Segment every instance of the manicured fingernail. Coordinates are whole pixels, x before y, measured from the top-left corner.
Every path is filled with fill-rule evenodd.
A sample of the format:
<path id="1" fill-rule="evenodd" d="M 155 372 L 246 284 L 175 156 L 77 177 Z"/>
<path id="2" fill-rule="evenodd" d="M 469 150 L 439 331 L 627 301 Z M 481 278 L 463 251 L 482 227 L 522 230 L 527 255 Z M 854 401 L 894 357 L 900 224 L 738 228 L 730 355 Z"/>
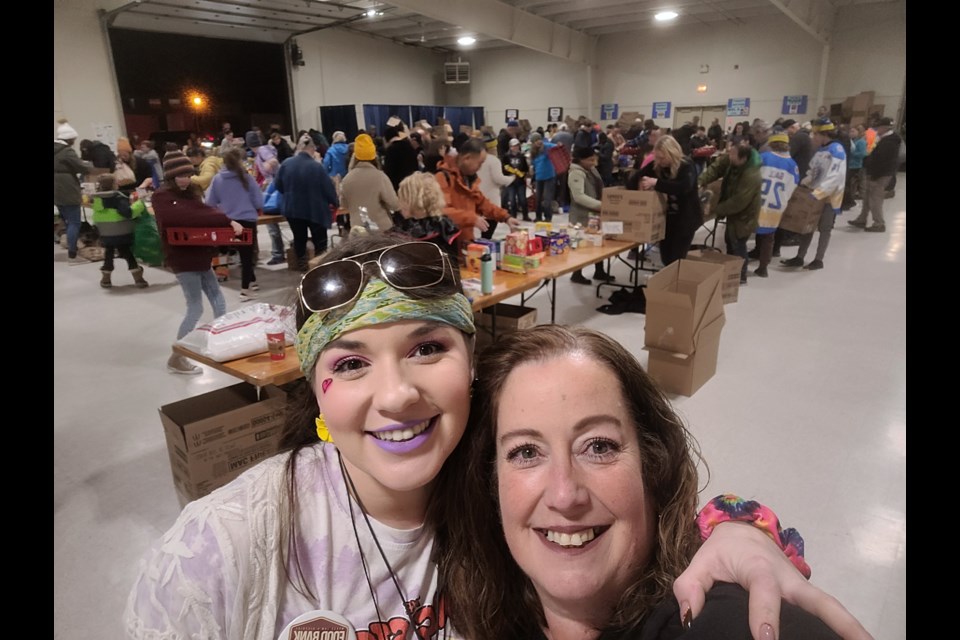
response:
<path id="1" fill-rule="evenodd" d="M 689 629 L 692 625 L 693 616 L 692 615 L 692 611 L 688 603 L 684 602 L 681 606 L 682 616 L 682 627 L 685 629 Z"/>
<path id="2" fill-rule="evenodd" d="M 764 623 L 760 629 L 760 640 L 776 640 L 773 628 L 770 624 Z"/>

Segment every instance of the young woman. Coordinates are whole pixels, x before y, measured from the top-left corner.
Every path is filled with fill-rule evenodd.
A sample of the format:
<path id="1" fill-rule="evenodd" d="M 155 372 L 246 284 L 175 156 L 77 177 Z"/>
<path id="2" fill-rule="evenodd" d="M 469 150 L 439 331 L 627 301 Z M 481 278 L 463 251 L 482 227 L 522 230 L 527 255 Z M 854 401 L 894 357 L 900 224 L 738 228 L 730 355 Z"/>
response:
<path id="1" fill-rule="evenodd" d="M 157 190 L 152 197 L 152 204 L 163 246 L 166 265 L 174 272 L 186 298 L 186 313 L 177 333 L 178 341 L 195 328 L 203 312 L 202 297 L 206 296 L 213 310 L 214 318 L 226 314 L 226 304 L 217 279 L 211 267 L 211 261 L 218 254 L 215 246 L 170 245 L 167 240 L 167 229 L 173 227 L 232 227 L 237 236 L 242 233 L 243 227 L 213 207 L 204 204 L 202 190 L 190 182 L 195 169 L 189 159 L 178 150 L 166 154 L 163 165 L 164 177 L 163 187 Z M 192 375 L 202 373 L 202 369 L 192 364 L 182 356 L 173 353 L 166 364 L 171 373 Z"/>
<path id="2" fill-rule="evenodd" d="M 253 238 L 252 245 L 239 245 L 238 250 L 241 263 L 241 286 L 240 301 L 244 302 L 256 299 L 256 292 L 259 288 L 256 282 L 254 248 L 257 242 L 257 219 L 264 202 L 263 193 L 253 177 L 247 172 L 243 164 L 244 152 L 239 149 L 231 149 L 223 156 L 224 166 L 214 178 L 206 195 L 206 204 L 220 208 L 231 219 L 252 230 Z"/>
<path id="3" fill-rule="evenodd" d="M 699 638 L 794 638 L 806 640 L 837 638 L 823 622 L 791 605 L 777 606 L 768 619 L 748 618 L 746 593 L 730 584 L 712 588 L 702 609 L 682 601 L 679 610 L 670 593 L 674 578 L 687 567 L 704 533 L 723 520 L 749 521 L 775 537 L 803 570 L 802 541 L 794 530 L 781 531 L 775 514 L 757 504 L 726 495 L 711 501 L 694 526 L 700 455 L 695 443 L 670 404 L 633 355 L 610 338 L 586 328 L 542 325 L 504 337 L 480 357 L 470 429 L 447 466 L 457 473 L 440 487 L 445 527 L 437 534 L 444 550 L 440 565 L 449 605 L 460 631 L 473 638 L 576 640 Z M 819 613 L 843 638 L 870 638 L 862 627 L 835 601 Z M 823 595 L 793 570 L 785 595 L 796 603 Z M 735 535 L 753 532 L 742 524 L 727 531 Z"/>
<path id="4" fill-rule="evenodd" d="M 474 377 L 472 308 L 460 290 L 459 272 L 437 245 L 371 234 L 352 237 L 324 256 L 323 263 L 306 273 L 298 289 L 297 352 L 306 380 L 294 402 L 282 440 L 287 451 L 264 462 L 209 495 L 190 504 L 147 557 L 127 604 L 126 627 L 135 638 L 185 637 L 273 640 L 296 618 L 312 610 L 345 618 L 357 631 L 359 640 L 455 638 L 459 612 L 448 613 L 441 594 L 436 558 L 447 554 L 435 548 L 437 527 L 444 523 L 443 505 L 434 494 L 458 471 L 445 463 L 465 432 Z M 779 553 L 774 543 L 759 532 L 750 544 L 736 548 Z M 697 571 L 694 582 L 723 578 L 714 571 Z M 740 552 L 725 546 L 725 556 L 744 566 Z M 797 573 L 783 556 L 774 559 Z"/>

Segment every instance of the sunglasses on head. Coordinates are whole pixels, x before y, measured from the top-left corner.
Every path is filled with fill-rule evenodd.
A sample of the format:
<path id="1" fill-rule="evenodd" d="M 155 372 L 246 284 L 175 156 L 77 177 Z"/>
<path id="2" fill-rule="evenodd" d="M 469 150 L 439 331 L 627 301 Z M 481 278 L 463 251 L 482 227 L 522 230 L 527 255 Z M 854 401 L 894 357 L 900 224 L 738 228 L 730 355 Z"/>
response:
<path id="1" fill-rule="evenodd" d="M 367 265 L 375 265 L 379 271 L 379 277 L 387 284 L 400 292 L 435 287 L 450 295 L 460 292 L 460 284 L 454 269 L 439 246 L 430 242 L 408 242 L 363 253 L 319 265 L 304 274 L 298 287 L 298 294 L 304 307 L 314 313 L 332 310 L 351 303 L 357 299 L 365 287 L 369 278 Z"/>

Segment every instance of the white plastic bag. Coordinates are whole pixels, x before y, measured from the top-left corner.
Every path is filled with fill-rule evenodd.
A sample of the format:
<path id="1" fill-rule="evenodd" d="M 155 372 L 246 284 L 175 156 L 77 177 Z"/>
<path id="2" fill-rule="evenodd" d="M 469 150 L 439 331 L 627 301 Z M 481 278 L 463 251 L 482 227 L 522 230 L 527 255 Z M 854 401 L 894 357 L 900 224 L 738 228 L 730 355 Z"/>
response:
<path id="1" fill-rule="evenodd" d="M 293 345 L 296 337 L 295 313 L 292 307 L 262 303 L 256 303 L 226 314 L 198 327 L 176 343 L 215 362 L 224 362 L 268 351 L 266 333 L 284 332 L 287 345 Z"/>

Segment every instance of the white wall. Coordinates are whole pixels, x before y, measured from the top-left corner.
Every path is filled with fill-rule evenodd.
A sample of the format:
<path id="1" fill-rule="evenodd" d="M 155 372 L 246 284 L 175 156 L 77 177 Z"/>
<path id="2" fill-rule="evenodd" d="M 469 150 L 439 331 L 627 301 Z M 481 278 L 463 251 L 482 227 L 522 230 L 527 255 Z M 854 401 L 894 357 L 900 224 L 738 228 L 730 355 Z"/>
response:
<path id="1" fill-rule="evenodd" d="M 392 104 L 441 105 L 446 103 L 442 83 L 443 57 L 429 50 L 403 46 L 384 40 L 349 32 L 330 29 L 295 38 L 303 53 L 304 66 L 293 68 L 293 89 L 298 129 L 320 128 L 318 106 L 356 104 L 357 120 L 360 127 L 364 126 L 362 104 Z"/>
<path id="2" fill-rule="evenodd" d="M 481 106 L 485 107 L 485 120 L 497 130 L 504 125 L 504 113 L 507 108 L 517 108 L 521 119 L 528 119 L 534 127 L 547 124 L 547 107 L 563 107 L 565 116 L 569 115 L 575 118 L 582 114 L 589 117 L 587 65 L 569 62 L 549 55 L 518 47 L 510 48 L 485 50 L 459 55 L 463 60 L 471 62 L 471 85 L 447 86 L 447 104 Z"/>
<path id="3" fill-rule="evenodd" d="M 54 0 L 54 84 L 53 135 L 57 126 L 57 120 L 66 117 L 79 135 L 79 139 L 96 139 L 97 125 L 112 126 L 116 136 L 124 134 L 124 124 L 112 66 L 108 57 L 108 46 L 96 12 L 97 2 L 93 0 Z"/>
<path id="4" fill-rule="evenodd" d="M 897 118 L 903 92 L 906 70 L 906 31 L 905 1 L 900 1 L 887 4 L 874 4 L 845 7 L 838 12 L 831 49 L 828 76 L 825 92 L 827 104 L 841 102 L 845 98 L 863 91 L 876 91 L 874 103 L 886 105 L 884 115 Z"/>
<path id="5" fill-rule="evenodd" d="M 765 19 L 756 18 L 743 25 L 708 25 L 643 31 L 642 35 L 619 34 L 602 37 L 597 48 L 594 98 L 597 103 L 618 103 L 621 111 L 637 111 L 650 117 L 653 101 L 670 101 L 673 107 L 727 104 L 729 98 L 750 98 L 750 115 L 736 120 L 760 118 L 773 123 L 780 115 L 784 95 L 808 95 L 808 113 L 815 114 L 821 62 L 822 45 L 786 17 L 773 16 Z M 661 126 L 672 126 L 672 117 L 655 121 Z M 697 84 L 707 84 L 707 92 L 702 94 L 696 91 Z M 709 73 L 700 73 L 701 64 L 709 65 Z"/>

